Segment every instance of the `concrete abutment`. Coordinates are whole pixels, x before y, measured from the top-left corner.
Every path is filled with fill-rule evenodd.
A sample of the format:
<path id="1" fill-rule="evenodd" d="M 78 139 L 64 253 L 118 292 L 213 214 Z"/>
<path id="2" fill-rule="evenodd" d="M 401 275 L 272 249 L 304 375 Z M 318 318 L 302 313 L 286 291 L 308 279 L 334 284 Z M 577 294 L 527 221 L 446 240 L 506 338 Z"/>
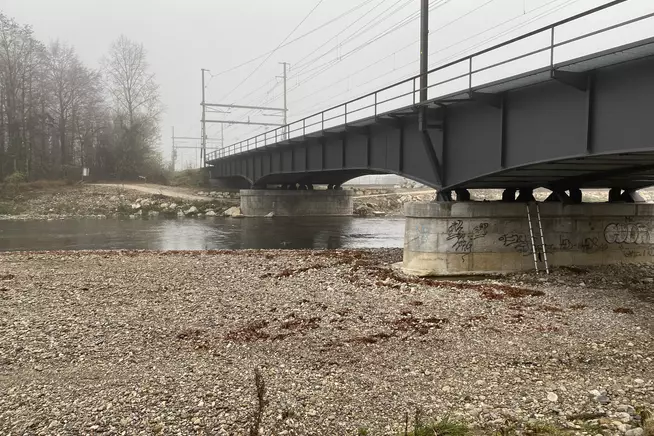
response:
<path id="1" fill-rule="evenodd" d="M 353 214 L 353 192 L 348 190 L 241 190 L 240 193 L 242 213 L 246 216 L 265 216 L 271 213 L 275 216 L 348 216 Z"/>
<path id="2" fill-rule="evenodd" d="M 432 203 L 410 203 L 405 205 L 406 220 L 403 269 L 408 273 L 420 275 L 467 275 L 534 270 L 534 264 L 526 204 L 496 202 L 462 203 L 436 202 Z M 653 262 L 654 258 L 654 204 L 583 204 L 539 203 L 545 242 L 550 266 L 595 266 L 625 263 Z"/>

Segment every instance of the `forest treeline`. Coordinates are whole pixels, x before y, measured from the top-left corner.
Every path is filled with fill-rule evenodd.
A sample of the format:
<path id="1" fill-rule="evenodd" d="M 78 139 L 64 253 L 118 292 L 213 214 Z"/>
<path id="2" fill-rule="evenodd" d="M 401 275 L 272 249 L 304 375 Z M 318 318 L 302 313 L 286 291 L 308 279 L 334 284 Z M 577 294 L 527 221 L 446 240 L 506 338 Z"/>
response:
<path id="1" fill-rule="evenodd" d="M 163 166 L 156 144 L 159 138 L 159 117 L 161 110 L 158 85 L 148 67 L 146 51 L 143 46 L 122 36 L 115 40 L 101 60 L 99 70 L 88 67 L 81 62 L 73 46 L 57 41 L 46 44 L 35 39 L 31 26 L 20 24 L 0 12 L 0 180 L 80 179 L 82 167 L 90 168 L 92 179 L 135 179 L 141 176 L 156 178 L 161 175 Z"/>

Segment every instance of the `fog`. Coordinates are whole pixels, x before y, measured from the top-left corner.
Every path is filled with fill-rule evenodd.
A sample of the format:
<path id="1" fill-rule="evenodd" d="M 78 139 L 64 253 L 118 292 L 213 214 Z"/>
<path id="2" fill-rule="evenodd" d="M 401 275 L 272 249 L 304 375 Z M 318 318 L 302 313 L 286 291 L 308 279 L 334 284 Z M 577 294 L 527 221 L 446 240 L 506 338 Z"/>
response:
<path id="1" fill-rule="evenodd" d="M 165 109 L 161 117 L 161 151 L 170 159 L 172 125 L 178 136 L 200 137 L 201 67 L 210 70 L 206 75 L 206 101 L 215 103 L 282 107 L 281 62 L 289 62 L 288 87 L 289 122 L 417 74 L 419 53 L 419 0 L 313 0 L 252 0 L 248 1 L 206 0 L 0 0 L 0 10 L 24 24 L 32 25 L 37 38 L 46 43 L 58 39 L 72 44 L 85 64 L 96 67 L 113 40 L 122 34 L 145 45 L 151 69 L 156 75 Z M 430 67 L 464 55 L 607 2 L 588 0 L 438 0 L 430 2 Z M 565 31 L 570 34 L 654 10 L 651 0 L 630 0 L 610 11 Z M 279 124 L 281 119 L 254 111 L 236 111 L 210 115 L 216 119 L 248 120 Z M 266 127 L 246 126 L 224 126 L 225 145 L 264 131 Z M 196 165 L 196 151 L 184 150 L 179 153 L 178 166 Z M 221 129 L 217 123 L 208 126 L 209 138 L 221 138 Z M 596 41 L 576 49 L 580 53 L 600 48 L 601 42 Z M 272 53 L 282 43 L 300 37 L 325 24 L 329 24 Z M 621 28 L 621 36 L 631 33 Z"/>

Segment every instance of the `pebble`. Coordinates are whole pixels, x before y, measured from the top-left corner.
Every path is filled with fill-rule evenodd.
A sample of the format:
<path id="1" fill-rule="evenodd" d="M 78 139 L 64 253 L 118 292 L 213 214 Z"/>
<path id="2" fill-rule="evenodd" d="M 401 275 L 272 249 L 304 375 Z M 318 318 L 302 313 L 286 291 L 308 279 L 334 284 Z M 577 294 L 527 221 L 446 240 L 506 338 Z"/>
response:
<path id="1" fill-rule="evenodd" d="M 557 402 L 558 400 L 558 396 L 556 393 L 552 392 L 548 392 L 547 395 L 547 400 L 551 402 Z"/>

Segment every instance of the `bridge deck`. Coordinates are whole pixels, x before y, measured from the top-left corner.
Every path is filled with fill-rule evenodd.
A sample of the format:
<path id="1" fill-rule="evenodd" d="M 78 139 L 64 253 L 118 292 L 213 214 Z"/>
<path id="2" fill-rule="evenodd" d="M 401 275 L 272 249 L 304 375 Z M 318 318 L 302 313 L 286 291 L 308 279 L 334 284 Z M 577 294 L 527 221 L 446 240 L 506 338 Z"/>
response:
<path id="1" fill-rule="evenodd" d="M 593 135 L 598 128 L 595 124 L 611 119 L 605 112 L 624 107 L 619 95 L 606 100 L 603 94 L 611 94 L 612 83 L 611 69 L 624 65 L 635 65 L 621 80 L 635 80 L 643 75 L 641 62 L 650 68 L 649 60 L 654 54 L 653 13 L 628 19 L 611 26 L 572 36 L 559 42 L 555 39 L 556 31 L 565 34 L 576 21 L 597 13 L 610 12 L 609 8 L 622 2 L 616 1 L 432 70 L 428 77 L 429 101 L 417 103 L 419 75 L 412 78 L 266 133 L 235 144 L 209 155 L 208 164 L 224 169 L 227 162 L 245 161 L 252 156 L 292 149 L 304 150 L 307 163 L 303 168 L 294 166 L 291 150 L 291 167 L 285 167 L 280 153 L 280 164 L 276 169 L 271 160 L 266 171 L 262 160 L 258 177 L 255 163 L 239 165 L 244 171 L 230 167 L 228 171 L 218 171 L 217 177 L 240 175 L 252 180 L 268 175 L 268 184 L 286 179 L 273 174 L 291 173 L 348 172 L 348 176 L 388 171 L 408 176 L 432 186 L 454 188 L 548 186 L 564 183 L 568 186 L 616 186 L 637 188 L 654 184 L 654 141 L 632 141 L 613 147 L 598 146 Z M 404 145 L 404 128 L 416 126 L 416 131 L 426 124 L 432 142 L 423 158 L 432 158 L 434 177 L 419 169 L 413 172 L 405 166 L 412 157 L 400 151 L 398 166 L 387 161 L 382 166 L 372 164 L 368 148 L 368 164 L 346 165 L 346 139 L 342 141 L 340 152 L 343 156 L 340 167 L 327 165 L 324 149 L 320 167 L 309 168 L 310 144 L 321 143 L 354 135 L 367 135 L 370 142 L 374 130 L 400 123 L 400 147 Z M 534 149 L 540 141 L 519 144 L 521 159 L 513 159 L 510 151 L 517 147 L 509 142 L 522 134 L 509 125 L 509 107 L 513 119 L 525 118 L 514 109 L 522 104 L 534 132 L 543 127 L 534 117 L 541 117 L 544 123 L 552 123 L 549 128 L 573 135 L 577 134 L 574 127 L 563 125 L 559 116 L 549 116 L 556 110 L 571 111 L 571 118 L 578 118 L 579 97 L 552 87 L 562 84 L 585 95 L 585 119 L 583 147 L 571 143 L 569 152 L 564 149 L 565 138 L 554 155 Z M 457 113 L 472 127 L 486 128 L 483 119 L 490 117 L 479 106 L 494 107 L 500 116 L 490 116 L 502 125 L 498 135 L 500 144 L 490 155 L 486 150 L 490 145 L 479 142 L 473 147 L 448 141 L 455 134 Z M 497 62 L 498 53 L 527 40 L 542 41 L 544 36 L 550 42 L 535 49 L 511 48 L 511 55 Z M 544 89 L 557 94 L 561 102 L 536 108 L 521 101 L 524 95 L 547 102 L 548 96 Z M 579 57 L 584 49 L 582 42 L 605 48 Z M 615 129 L 634 128 L 616 113 Z M 496 160 L 500 164 L 489 166 L 475 158 L 475 154 Z M 606 71 L 599 91 L 595 71 Z M 620 90 L 628 97 L 633 97 L 637 89 Z M 451 160 L 459 157 L 467 162 L 464 168 Z M 463 111 L 476 112 L 475 119 L 465 115 Z M 453 133 L 447 133 L 449 124 L 454 123 Z M 646 83 L 643 92 L 654 92 Z M 644 131 L 649 134 L 649 126 L 643 126 Z M 440 140 L 433 130 L 440 130 Z M 415 142 L 416 138 L 407 136 L 407 140 Z M 423 153 L 413 148 L 412 153 Z M 648 105 L 643 110 L 652 111 Z"/>

